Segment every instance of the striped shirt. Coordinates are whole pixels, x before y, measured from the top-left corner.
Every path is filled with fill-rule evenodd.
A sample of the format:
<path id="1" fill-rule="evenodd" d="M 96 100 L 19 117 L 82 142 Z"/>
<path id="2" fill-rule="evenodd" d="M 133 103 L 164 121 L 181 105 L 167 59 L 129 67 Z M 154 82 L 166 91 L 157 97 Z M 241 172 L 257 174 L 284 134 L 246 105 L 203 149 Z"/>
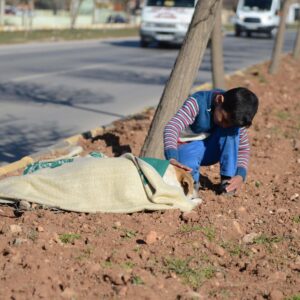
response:
<path id="1" fill-rule="evenodd" d="M 185 129 L 195 121 L 195 119 L 199 112 L 199 106 L 196 99 L 190 97 L 185 101 L 183 105 L 167 124 L 164 130 L 164 146 L 165 150 L 173 150 L 177 151 L 179 135 Z M 241 127 L 239 133 L 238 163 L 237 164 L 238 168 L 243 168 L 247 172 L 249 161 L 250 152 L 250 148 L 247 131 L 246 127 Z"/>

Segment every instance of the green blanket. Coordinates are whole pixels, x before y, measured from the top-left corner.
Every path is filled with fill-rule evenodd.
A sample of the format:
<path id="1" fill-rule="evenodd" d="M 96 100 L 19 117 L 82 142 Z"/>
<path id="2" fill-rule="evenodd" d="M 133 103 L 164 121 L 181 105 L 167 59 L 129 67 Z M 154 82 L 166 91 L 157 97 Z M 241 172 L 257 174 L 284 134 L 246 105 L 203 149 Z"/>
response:
<path id="1" fill-rule="evenodd" d="M 129 213 L 144 210 L 160 210 L 177 208 L 183 211 L 190 211 L 197 205 L 186 199 L 181 189 L 165 184 L 161 177 L 153 167 L 146 162 L 128 153 L 118 158 L 101 158 L 93 156 L 68 159 L 64 161 L 59 160 L 31 166 L 25 171 L 26 175 L 6 178 L 0 181 L 0 203 L 15 202 L 22 200 L 70 211 L 95 213 L 100 212 Z"/>

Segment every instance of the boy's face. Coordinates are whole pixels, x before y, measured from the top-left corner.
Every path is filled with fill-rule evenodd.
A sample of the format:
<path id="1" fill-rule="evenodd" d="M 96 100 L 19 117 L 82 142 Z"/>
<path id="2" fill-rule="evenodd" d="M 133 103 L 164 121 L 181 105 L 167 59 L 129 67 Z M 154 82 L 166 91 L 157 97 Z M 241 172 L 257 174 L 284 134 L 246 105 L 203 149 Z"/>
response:
<path id="1" fill-rule="evenodd" d="M 215 101 L 215 106 L 213 118 L 214 119 L 214 123 L 220 127 L 225 128 L 232 127 L 233 125 L 230 118 L 230 114 L 228 113 L 223 109 L 222 108 L 222 104 L 224 101 L 224 97 L 221 95 L 217 95 L 214 101 Z"/>

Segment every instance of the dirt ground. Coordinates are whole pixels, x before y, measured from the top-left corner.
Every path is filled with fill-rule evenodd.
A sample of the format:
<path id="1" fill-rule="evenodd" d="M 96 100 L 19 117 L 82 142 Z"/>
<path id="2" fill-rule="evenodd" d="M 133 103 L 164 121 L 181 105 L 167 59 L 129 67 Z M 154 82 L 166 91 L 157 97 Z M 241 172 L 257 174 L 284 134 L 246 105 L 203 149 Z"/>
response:
<path id="1" fill-rule="evenodd" d="M 12 207 L 0 206 L 0 299 L 203 299 L 300 299 L 300 96 L 300 63 L 286 55 L 276 76 L 267 75 L 267 64 L 258 65 L 228 80 L 228 87 L 245 86 L 256 92 L 260 99 L 260 107 L 254 125 L 249 129 L 252 148 L 249 174 L 246 182 L 239 193 L 231 197 L 216 195 L 215 188 L 219 181 L 218 166 L 203 169 L 203 187 L 200 192 L 204 202 L 190 213 L 183 213 L 177 210 L 123 214 L 93 214 L 58 212 L 42 209 L 36 209 L 16 216 Z M 125 120 L 116 122 L 113 129 L 94 139 L 80 141 L 85 151 L 98 150 L 115 157 L 129 150 L 138 155 L 153 115 L 152 109 Z"/>

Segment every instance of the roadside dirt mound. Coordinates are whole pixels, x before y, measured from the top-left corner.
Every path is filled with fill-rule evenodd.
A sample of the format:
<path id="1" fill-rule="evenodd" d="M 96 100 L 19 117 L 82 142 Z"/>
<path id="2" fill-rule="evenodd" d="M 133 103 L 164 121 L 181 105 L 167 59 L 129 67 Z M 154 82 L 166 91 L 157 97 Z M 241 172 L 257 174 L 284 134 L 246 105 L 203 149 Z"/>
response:
<path id="1" fill-rule="evenodd" d="M 162 212 L 123 214 L 90 214 L 55 212 L 43 209 L 36 209 L 15 217 L 12 207 L 0 207 L 0 287 L 0 299 L 206 299 L 300 299 L 300 293 L 300 121 L 300 63 L 287 56 L 282 60 L 280 72 L 274 76 L 267 74 L 267 64 L 257 65 L 239 75 L 232 76 L 228 83 L 228 87 L 245 86 L 256 92 L 260 99 L 260 109 L 253 125 L 250 129 L 251 148 L 251 163 L 247 182 L 238 194 L 230 197 L 215 195 L 214 188 L 219 181 L 218 165 L 203 170 L 203 188 L 200 192 L 204 202 L 191 213 L 182 213 L 176 210 Z M 114 124 L 114 128 L 91 140 L 82 140 L 81 144 L 87 152 L 98 150 L 114 157 L 129 151 L 138 155 L 153 115 L 153 109 Z"/>

